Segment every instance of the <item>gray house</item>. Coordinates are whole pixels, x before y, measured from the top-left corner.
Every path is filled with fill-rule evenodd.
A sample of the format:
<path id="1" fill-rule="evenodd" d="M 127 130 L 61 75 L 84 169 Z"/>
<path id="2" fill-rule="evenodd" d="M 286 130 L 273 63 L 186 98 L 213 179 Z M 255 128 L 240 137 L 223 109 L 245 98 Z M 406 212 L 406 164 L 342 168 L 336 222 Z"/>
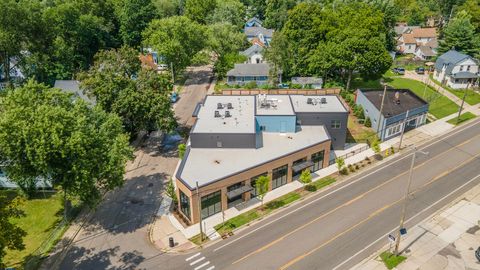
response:
<path id="1" fill-rule="evenodd" d="M 256 82 L 257 85 L 263 85 L 268 83 L 269 77 L 270 68 L 268 64 L 264 63 L 258 64 L 235 64 L 234 69 L 227 72 L 227 84 L 232 85 L 244 85 L 250 82 Z"/>
<path id="2" fill-rule="evenodd" d="M 433 77 L 437 81 L 454 89 L 462 89 L 473 86 L 478 85 L 479 71 L 479 65 L 477 60 L 468 55 L 458 52 L 454 50 L 450 50 L 438 58 L 435 64 L 435 71 Z"/>
<path id="3" fill-rule="evenodd" d="M 428 111 L 428 103 L 419 97 L 411 91 L 407 89 L 387 89 L 383 103 L 382 114 L 380 115 L 381 106 L 383 94 L 383 89 L 358 89 L 356 93 L 356 104 L 361 105 L 364 110 L 365 116 L 370 118 L 372 124 L 372 128 L 378 131 L 377 136 L 383 141 L 400 135 L 403 129 L 408 131 L 424 124 L 425 124 Z"/>
<path id="4" fill-rule="evenodd" d="M 255 64 L 259 64 L 264 62 L 263 57 L 263 52 L 264 48 L 258 44 L 254 44 L 247 49 L 241 52 L 240 54 L 245 56 L 248 58 L 247 59 L 246 63 Z"/>

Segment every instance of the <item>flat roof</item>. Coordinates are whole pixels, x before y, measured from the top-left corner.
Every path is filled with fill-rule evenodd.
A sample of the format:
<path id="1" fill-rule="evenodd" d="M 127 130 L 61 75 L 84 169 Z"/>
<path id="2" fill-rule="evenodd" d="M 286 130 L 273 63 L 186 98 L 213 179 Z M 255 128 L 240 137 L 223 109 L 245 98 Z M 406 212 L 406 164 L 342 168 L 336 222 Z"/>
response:
<path id="1" fill-rule="evenodd" d="M 255 133 L 255 96 L 223 96 L 207 96 L 197 115 L 197 120 L 192 130 L 192 133 Z M 228 103 L 232 103 L 232 110 L 227 108 Z M 215 111 L 219 111 L 220 117 L 215 117 Z M 218 109 L 218 103 L 222 104 L 223 109 Z M 227 110 L 231 116 L 225 118 Z"/>
<path id="2" fill-rule="evenodd" d="M 295 112 L 301 112 L 299 113 L 306 112 L 348 112 L 348 111 L 336 95 L 310 96 L 312 95 L 291 95 L 292 104 Z M 312 104 L 308 104 L 308 99 L 312 99 Z M 323 98 L 325 99 L 326 103 L 320 103 Z"/>
<path id="3" fill-rule="evenodd" d="M 329 140 L 330 138 L 328 134 L 323 126 L 302 126 L 300 130 L 295 133 L 286 134 L 263 132 L 263 146 L 257 149 L 253 148 L 235 149 L 230 148 L 226 149 L 220 148 L 190 148 L 187 152 L 177 173 L 177 178 L 193 190 L 197 181 L 200 187 L 228 177 L 257 166 Z"/>
<path id="4" fill-rule="evenodd" d="M 409 110 L 415 109 L 423 106 L 429 104 L 408 89 L 387 89 L 382 112 L 383 116 L 387 118 L 400 114 L 405 113 Z M 380 111 L 383 93 L 383 89 L 359 89 L 370 102 Z M 399 94 L 399 103 L 396 102 L 395 94 L 397 91 Z"/>
<path id="5" fill-rule="evenodd" d="M 295 115 L 289 95 L 256 95 L 256 115 Z"/>

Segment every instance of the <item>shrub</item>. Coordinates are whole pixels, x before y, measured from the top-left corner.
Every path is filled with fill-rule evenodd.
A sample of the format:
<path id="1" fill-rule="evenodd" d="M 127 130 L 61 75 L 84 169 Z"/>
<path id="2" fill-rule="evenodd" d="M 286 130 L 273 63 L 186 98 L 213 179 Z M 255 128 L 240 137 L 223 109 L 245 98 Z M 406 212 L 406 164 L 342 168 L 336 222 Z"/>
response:
<path id="1" fill-rule="evenodd" d="M 371 121 L 369 117 L 366 117 L 365 120 L 364 125 L 367 127 L 371 127 Z"/>
<path id="2" fill-rule="evenodd" d="M 337 165 L 338 170 L 341 170 L 345 165 L 345 160 L 342 158 L 338 158 L 335 160 Z"/>
<path id="3" fill-rule="evenodd" d="M 247 83 L 244 85 L 245 90 L 246 89 L 253 89 L 257 88 L 257 83 L 255 81 L 252 81 Z"/>
<path id="4" fill-rule="evenodd" d="M 347 168 L 345 167 L 343 168 L 339 171 L 341 175 L 348 175 L 349 173 Z"/>
<path id="5" fill-rule="evenodd" d="M 395 152 L 393 145 L 390 149 L 392 154 L 396 153 Z"/>
<path id="6" fill-rule="evenodd" d="M 184 144 L 179 144 L 178 147 L 178 154 L 180 159 L 183 159 L 185 153 L 186 147 L 186 145 Z"/>
<path id="7" fill-rule="evenodd" d="M 303 188 L 307 191 L 311 192 L 315 192 L 317 189 L 315 185 L 309 184 L 307 185 Z"/>
<path id="8" fill-rule="evenodd" d="M 354 114 L 357 118 L 361 119 L 365 119 L 364 111 L 362 106 L 356 105 L 354 110 Z"/>
<path id="9" fill-rule="evenodd" d="M 350 164 L 348 167 L 351 173 L 352 171 L 352 173 L 356 171 L 355 170 L 354 166 Z"/>
<path id="10" fill-rule="evenodd" d="M 356 171 L 357 170 L 361 169 L 360 168 L 358 164 L 355 166 Z"/>

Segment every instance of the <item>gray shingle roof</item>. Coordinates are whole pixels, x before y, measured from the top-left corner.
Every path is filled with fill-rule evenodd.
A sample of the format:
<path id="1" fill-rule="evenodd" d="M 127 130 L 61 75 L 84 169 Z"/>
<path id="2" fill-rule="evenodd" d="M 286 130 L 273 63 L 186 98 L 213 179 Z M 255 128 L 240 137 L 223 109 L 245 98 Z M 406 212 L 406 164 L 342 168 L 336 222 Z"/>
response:
<path id="1" fill-rule="evenodd" d="M 227 72 L 227 76 L 268 76 L 269 74 L 269 69 L 270 71 L 269 65 L 264 63 L 259 63 L 261 64 L 235 64 L 234 69 L 231 70 Z"/>
<path id="2" fill-rule="evenodd" d="M 267 29 L 263 27 L 245 27 L 245 35 L 248 37 L 255 37 L 261 34 L 266 38 L 272 38 L 273 36 L 273 30 L 271 29 Z"/>
<path id="3" fill-rule="evenodd" d="M 65 92 L 70 93 L 72 93 L 74 96 L 79 97 L 85 101 L 91 104 L 95 105 L 95 100 L 90 98 L 86 95 L 82 91 L 79 86 L 80 85 L 78 81 L 74 80 L 56 80 L 54 86 L 56 88 L 58 88 Z"/>
<path id="4" fill-rule="evenodd" d="M 437 60 L 435 64 L 435 69 L 441 70 L 443 66 L 443 65 L 447 65 L 446 72 L 446 74 L 451 74 L 451 72 L 455 66 L 455 64 L 456 64 L 464 60 L 464 59 L 471 58 L 471 57 L 465 54 L 458 52 L 454 50 L 449 50 L 449 51 L 440 56 Z"/>
<path id="5" fill-rule="evenodd" d="M 435 56 L 436 54 L 432 49 L 431 47 L 427 46 L 419 46 L 419 48 L 418 48 L 422 53 L 425 56 Z"/>
<path id="6" fill-rule="evenodd" d="M 254 55 L 254 54 L 258 54 L 262 52 L 264 48 L 261 46 L 257 44 L 254 44 L 244 51 L 240 53 L 245 56 L 250 57 Z"/>
<path id="7" fill-rule="evenodd" d="M 479 76 L 471 72 L 458 72 L 453 75 L 454 78 L 463 79 L 474 78 L 478 78 Z"/>

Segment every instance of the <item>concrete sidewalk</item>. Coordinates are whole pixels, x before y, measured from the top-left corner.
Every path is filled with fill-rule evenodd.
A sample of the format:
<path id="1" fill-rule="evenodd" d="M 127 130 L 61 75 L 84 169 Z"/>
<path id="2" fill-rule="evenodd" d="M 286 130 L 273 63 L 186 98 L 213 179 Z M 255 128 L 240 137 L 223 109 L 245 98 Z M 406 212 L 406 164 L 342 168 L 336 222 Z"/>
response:
<path id="1" fill-rule="evenodd" d="M 403 251 L 402 255 L 407 257 L 406 260 L 394 269 L 403 270 L 419 269 L 426 270 L 434 270 L 453 269 L 469 270 L 480 269 L 480 263 L 475 257 L 474 252 L 480 245 L 480 185 L 478 185 L 439 211 L 432 217 L 409 230 L 408 236 L 402 240 L 400 247 Z M 366 270 L 380 270 L 387 269 L 377 255 L 382 251 L 387 250 L 389 246 L 385 246 L 382 250 L 374 254 L 351 269 Z"/>

